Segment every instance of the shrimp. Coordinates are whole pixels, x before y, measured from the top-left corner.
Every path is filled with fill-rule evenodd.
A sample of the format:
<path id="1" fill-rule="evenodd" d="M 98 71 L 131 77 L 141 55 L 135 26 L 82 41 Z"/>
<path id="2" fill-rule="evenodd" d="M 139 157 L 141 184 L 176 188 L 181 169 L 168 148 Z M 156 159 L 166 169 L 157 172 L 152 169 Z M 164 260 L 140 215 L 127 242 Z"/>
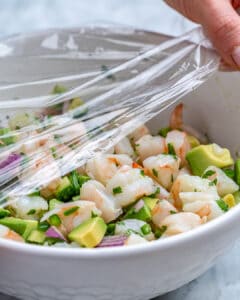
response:
<path id="1" fill-rule="evenodd" d="M 0 237 L 2 238 L 11 240 L 19 242 L 24 242 L 24 239 L 18 234 L 12 230 L 11 231 L 8 227 L 1 225 L 0 226 Z"/>
<path id="2" fill-rule="evenodd" d="M 136 154 L 128 138 L 126 137 L 120 141 L 120 142 L 115 145 L 114 149 L 116 154 L 125 154 L 129 156 L 133 159 L 137 158 L 136 157 Z"/>
<path id="3" fill-rule="evenodd" d="M 107 194 L 105 187 L 99 182 L 94 180 L 90 180 L 88 181 L 82 185 L 80 192 L 80 199 L 91 201 L 95 203 L 97 208 L 102 212 L 102 216 L 105 222 L 109 222 L 116 219 L 122 212 L 122 210 L 120 209 L 116 209 L 115 204 L 115 199 L 109 194 Z"/>
<path id="4" fill-rule="evenodd" d="M 130 141 L 135 142 L 141 138 L 143 136 L 149 134 L 149 129 L 144 125 L 141 126 L 135 130 L 130 134 L 129 134 L 128 138 L 129 136 Z"/>
<path id="5" fill-rule="evenodd" d="M 170 127 L 173 129 L 179 129 L 184 131 L 191 136 L 191 135 L 199 140 L 203 144 L 208 142 L 208 140 L 206 136 L 197 130 L 188 125 L 184 124 L 183 121 L 183 104 L 181 103 L 178 105 L 177 105 L 171 114 L 170 119 Z"/>
<path id="6" fill-rule="evenodd" d="M 138 140 L 137 140 L 135 144 L 136 150 L 140 157 L 140 158 L 142 161 L 151 156 L 157 155 L 166 152 L 166 149 L 165 140 L 163 137 L 159 136 L 153 136 L 149 134 L 143 136 Z"/>
<path id="7" fill-rule="evenodd" d="M 214 183 L 215 181 L 217 189 L 219 196 L 222 197 L 223 197 L 228 194 L 231 194 L 239 190 L 239 186 L 230 178 L 224 173 L 221 169 L 214 166 L 210 166 L 205 170 L 204 174 L 212 174 L 206 177 Z"/>
<path id="8" fill-rule="evenodd" d="M 160 200 L 155 206 L 152 211 L 152 220 L 155 225 L 159 227 L 164 218 L 171 214 L 177 213 L 177 211 L 175 207 L 169 202 L 166 200 Z"/>
<path id="9" fill-rule="evenodd" d="M 166 137 L 166 145 L 167 145 L 171 144 L 174 148 L 175 152 L 176 152 L 177 156 L 181 158 L 181 164 L 182 166 L 186 164 L 187 163 L 185 158 L 188 151 L 191 149 L 190 144 L 188 140 L 187 135 L 186 133 L 178 130 L 173 130 L 169 132 L 168 133 Z"/>
<path id="10" fill-rule="evenodd" d="M 123 207 L 128 205 L 134 202 L 144 196 L 153 194 L 156 190 L 153 180 L 149 177 L 144 175 L 140 169 L 133 169 L 128 166 L 124 166 L 119 169 L 117 173 L 108 181 L 106 185 L 106 189 L 109 194 L 113 195 L 116 200 L 116 207 Z"/>
<path id="11" fill-rule="evenodd" d="M 115 175 L 119 168 L 119 166 L 127 165 L 131 166 L 133 161 L 130 157 L 124 154 L 120 154 L 116 155 L 112 154 L 98 154 L 93 158 L 88 161 L 85 168 L 87 175 L 105 185 L 108 181 L 109 180 Z"/>
<path id="12" fill-rule="evenodd" d="M 196 214 L 189 212 L 180 212 L 182 213 L 172 214 L 168 216 L 161 222 L 160 227 L 163 228 L 167 228 L 162 236 L 163 237 L 165 237 L 174 235 L 186 232 L 195 228 L 203 224 L 205 222 L 204 218 L 203 220 Z"/>
<path id="13" fill-rule="evenodd" d="M 147 242 L 149 241 L 139 235 L 134 233 L 131 233 L 125 241 L 124 244 L 124 246 L 129 246 L 139 244 L 149 243 Z"/>
<path id="14" fill-rule="evenodd" d="M 143 161 L 143 165 L 144 167 L 150 175 L 165 188 L 168 190 L 170 189 L 172 185 L 178 174 L 179 169 L 180 165 L 180 159 L 177 157 L 172 156 L 174 155 L 167 155 L 159 154 L 161 155 L 153 156 L 149 157 Z"/>
<path id="15" fill-rule="evenodd" d="M 145 222 L 141 220 L 133 219 L 129 219 L 116 223 L 115 232 L 116 235 L 126 234 L 127 235 L 133 233 L 137 234 L 149 241 L 153 240 L 154 238 L 154 236 L 151 230 L 151 227 Z M 150 230 L 145 231 L 144 229 L 146 227 Z"/>
<path id="16" fill-rule="evenodd" d="M 197 214 L 201 217 L 205 217 L 208 219 L 206 220 L 211 220 L 217 217 L 222 215 L 224 213 L 222 209 L 219 206 L 216 201 L 220 198 L 219 197 L 216 193 L 208 192 L 180 192 L 179 196 L 183 204 L 183 211 L 187 212 L 191 212 Z"/>
<path id="17" fill-rule="evenodd" d="M 78 201 L 70 202 L 59 205 L 54 209 L 48 212 L 42 217 L 41 222 L 48 220 L 51 216 L 56 215 L 58 216 L 61 222 L 60 228 L 59 229 L 65 234 L 66 234 L 72 231 L 72 230 L 83 222 L 91 218 L 92 214 L 97 215 L 101 215 L 101 211 L 97 209 L 95 203 L 91 201 L 86 201 L 80 200 L 82 201 Z"/>
<path id="18" fill-rule="evenodd" d="M 179 196 L 179 193 L 184 192 L 210 192 L 214 194 L 215 194 L 215 196 L 219 198 L 216 187 L 215 185 L 212 185 L 210 180 L 201 178 L 197 176 L 191 176 L 186 174 L 184 175 L 179 175 L 173 184 L 170 193 L 171 193 L 171 197 L 174 201 L 174 206 L 179 209 L 183 208 L 182 207 L 182 202 Z"/>
<path id="19" fill-rule="evenodd" d="M 33 197 L 27 196 L 22 196 L 22 197 L 15 199 L 9 201 L 9 206 L 11 206 L 14 210 L 16 214 L 16 218 L 17 217 L 24 219 L 35 220 L 39 220 L 40 216 L 43 212 L 48 210 L 48 202 L 44 199 L 42 197 L 36 196 L 31 196 Z"/>

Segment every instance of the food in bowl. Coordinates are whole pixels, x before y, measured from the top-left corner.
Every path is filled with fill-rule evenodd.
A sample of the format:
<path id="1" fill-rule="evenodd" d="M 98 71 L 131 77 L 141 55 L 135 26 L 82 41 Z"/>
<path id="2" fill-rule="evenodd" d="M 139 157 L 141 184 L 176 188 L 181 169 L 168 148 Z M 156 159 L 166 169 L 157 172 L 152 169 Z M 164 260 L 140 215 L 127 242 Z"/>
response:
<path id="1" fill-rule="evenodd" d="M 220 216 L 239 203 L 240 199 L 239 185 L 240 181 L 240 160 L 236 160 L 235 164 L 228 149 L 223 148 L 216 144 L 208 144 L 206 138 L 191 128 L 183 124 L 182 117 L 183 104 L 179 104 L 172 113 L 169 126 L 160 129 L 158 135 L 152 135 L 148 128 L 144 125 L 133 132 L 118 143 L 109 153 L 99 154 L 89 160 L 84 167 L 75 170 L 63 176 L 54 161 L 61 156 L 68 155 L 73 149 L 63 142 L 53 147 L 48 146 L 49 140 L 36 145 L 32 143 L 28 144 L 21 148 L 21 152 L 11 153 L 7 160 L 0 162 L 1 168 L 5 170 L 14 162 L 39 154 L 39 149 L 44 146 L 44 155 L 59 174 L 59 177 L 33 193 L 15 198 L 9 197 L 0 212 L 0 237 L 21 242 L 46 246 L 90 248 L 124 246 L 150 242 L 186 232 L 200 226 Z M 9 121 L 10 127 L 15 129 L 27 124 L 22 118 Z M 33 172 L 42 167 L 41 156 L 36 164 L 27 168 L 27 172 Z M 14 143 L 13 138 L 8 136 L 1 142 L 10 144 Z M 80 99 L 71 102 L 74 107 L 82 104 Z M 81 122 L 75 130 L 84 130 Z M 17 175 L 20 180 L 24 172 L 20 171 Z M 10 128 L 1 128 L 2 131 L 9 132 Z"/>

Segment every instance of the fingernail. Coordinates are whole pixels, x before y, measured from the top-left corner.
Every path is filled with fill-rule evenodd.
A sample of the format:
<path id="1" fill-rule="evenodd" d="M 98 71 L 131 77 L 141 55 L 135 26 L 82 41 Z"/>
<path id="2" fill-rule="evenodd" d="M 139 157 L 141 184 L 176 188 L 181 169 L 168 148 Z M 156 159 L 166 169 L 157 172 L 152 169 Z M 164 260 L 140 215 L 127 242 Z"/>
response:
<path id="1" fill-rule="evenodd" d="M 240 67 L 240 46 L 238 46 L 234 48 L 232 54 L 232 58 L 237 66 Z"/>

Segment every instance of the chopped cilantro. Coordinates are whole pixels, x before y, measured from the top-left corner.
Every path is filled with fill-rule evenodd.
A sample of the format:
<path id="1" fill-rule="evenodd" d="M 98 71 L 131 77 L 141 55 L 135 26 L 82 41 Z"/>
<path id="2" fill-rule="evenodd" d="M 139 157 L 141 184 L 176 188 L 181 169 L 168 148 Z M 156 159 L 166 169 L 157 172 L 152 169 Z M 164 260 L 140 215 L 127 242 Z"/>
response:
<path id="1" fill-rule="evenodd" d="M 141 176 L 145 176 L 144 170 L 140 170 L 140 172 Z"/>
<path id="2" fill-rule="evenodd" d="M 98 217 L 98 214 L 97 214 L 92 211 L 91 214 L 92 219 L 93 218 Z"/>
<path id="3" fill-rule="evenodd" d="M 160 187 L 157 187 L 156 191 L 152 194 L 147 196 L 150 198 L 156 198 L 156 197 L 160 192 Z"/>
<path id="4" fill-rule="evenodd" d="M 32 209 L 28 211 L 27 215 L 34 215 L 36 212 L 36 210 L 34 209 Z"/>
<path id="5" fill-rule="evenodd" d="M 178 212 L 171 210 L 170 209 L 170 214 L 176 214 Z"/>
<path id="6" fill-rule="evenodd" d="M 151 228 L 149 224 L 145 224 L 140 228 L 143 235 L 147 235 L 151 233 Z"/>
<path id="7" fill-rule="evenodd" d="M 55 214 L 49 217 L 49 223 L 53 226 L 57 226 L 61 225 L 61 220 L 57 214 Z"/>
<path id="8" fill-rule="evenodd" d="M 53 158 L 56 159 L 57 158 L 56 149 L 55 147 L 51 147 L 50 149 L 52 153 Z"/>
<path id="9" fill-rule="evenodd" d="M 214 180 L 209 183 L 209 186 L 213 186 L 217 184 L 217 178 L 214 179 Z"/>
<path id="10" fill-rule="evenodd" d="M 166 138 L 167 135 L 170 130 L 171 132 L 171 128 L 169 127 L 163 127 L 165 128 L 161 128 L 158 133 L 159 133 L 159 135 L 165 138 Z"/>
<path id="11" fill-rule="evenodd" d="M 38 229 L 41 231 L 45 231 L 51 226 L 47 223 L 49 222 L 43 221 L 45 222 L 40 222 L 38 226 Z"/>
<path id="12" fill-rule="evenodd" d="M 204 173 L 202 176 L 202 178 L 207 178 L 215 174 L 216 172 L 212 170 L 209 170 L 205 172 Z"/>
<path id="13" fill-rule="evenodd" d="M 114 195 L 117 194 L 118 194 L 122 193 L 122 189 L 121 186 L 117 186 L 119 187 L 112 188 L 114 189 L 112 190 Z"/>
<path id="14" fill-rule="evenodd" d="M 80 208 L 77 206 L 73 206 L 75 207 L 72 207 L 69 209 L 65 211 L 64 210 L 64 215 L 67 216 L 68 216 L 72 214 L 78 210 Z"/>
<path id="15" fill-rule="evenodd" d="M 107 225 L 107 234 L 110 235 L 114 235 L 115 233 L 116 224 L 112 223 L 111 223 Z"/>
<path id="16" fill-rule="evenodd" d="M 153 168 L 152 171 L 153 175 L 156 177 L 158 177 L 158 171 L 157 170 Z"/>
<path id="17" fill-rule="evenodd" d="M 174 147 L 172 143 L 168 143 L 167 145 L 168 149 L 168 153 L 171 155 L 175 155 L 176 157 L 176 153 Z"/>
<path id="18" fill-rule="evenodd" d="M 234 180 L 235 174 L 234 170 L 230 169 L 223 169 L 224 173 L 230 178 L 233 180 Z"/>
<path id="19" fill-rule="evenodd" d="M 156 238 L 160 238 L 165 231 L 167 230 L 167 226 L 163 225 L 162 227 L 158 228 L 155 232 L 155 236 Z"/>
<path id="20" fill-rule="evenodd" d="M 217 203 L 220 208 L 225 212 L 227 212 L 229 208 L 227 204 L 223 201 L 224 200 L 220 198 L 219 200 L 216 200 Z"/>

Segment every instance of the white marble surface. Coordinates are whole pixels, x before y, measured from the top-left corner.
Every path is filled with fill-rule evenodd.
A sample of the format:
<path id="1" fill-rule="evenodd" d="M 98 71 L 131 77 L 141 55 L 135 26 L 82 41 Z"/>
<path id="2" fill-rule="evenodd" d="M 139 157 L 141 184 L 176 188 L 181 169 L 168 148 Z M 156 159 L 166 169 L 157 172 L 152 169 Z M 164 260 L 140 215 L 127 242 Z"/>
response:
<path id="1" fill-rule="evenodd" d="M 43 0 L 39 1 L 23 0 L 0 0 L 0 37 L 19 32 L 24 32 L 53 27 L 65 27 L 78 26 L 85 23 L 103 21 L 126 24 L 162 32 L 168 34 L 177 35 L 192 28 L 193 24 L 185 20 L 174 12 L 169 9 L 164 5 L 162 0 L 94 0 L 67 0 Z M 236 300 L 240 299 L 240 284 L 239 280 L 240 276 L 240 243 L 237 243 L 233 249 L 223 257 L 219 259 L 218 263 L 210 270 L 198 279 L 179 289 L 166 295 L 157 298 L 156 300 L 226 300 L 224 299 Z M 6 296 L 0 294 L 0 300 L 14 300 L 12 297 Z"/>

